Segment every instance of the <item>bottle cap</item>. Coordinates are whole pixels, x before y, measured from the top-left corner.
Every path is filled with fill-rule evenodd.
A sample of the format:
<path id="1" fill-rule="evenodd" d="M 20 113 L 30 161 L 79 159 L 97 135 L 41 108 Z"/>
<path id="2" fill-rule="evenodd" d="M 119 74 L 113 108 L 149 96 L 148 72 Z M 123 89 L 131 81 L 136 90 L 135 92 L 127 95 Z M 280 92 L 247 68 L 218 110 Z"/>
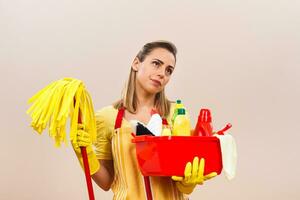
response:
<path id="1" fill-rule="evenodd" d="M 210 110 L 208 109 L 202 109 L 201 108 L 200 113 L 198 117 L 201 122 L 206 122 L 210 123 L 212 121 L 211 114 Z"/>
<path id="2" fill-rule="evenodd" d="M 181 100 L 178 99 L 176 102 L 177 104 L 181 104 Z"/>
<path id="3" fill-rule="evenodd" d="M 162 120 L 162 124 L 164 125 L 168 125 L 168 123 L 166 119 L 164 117 Z"/>
<path id="4" fill-rule="evenodd" d="M 179 108 L 178 111 L 178 115 L 185 115 L 185 109 L 183 108 Z"/>

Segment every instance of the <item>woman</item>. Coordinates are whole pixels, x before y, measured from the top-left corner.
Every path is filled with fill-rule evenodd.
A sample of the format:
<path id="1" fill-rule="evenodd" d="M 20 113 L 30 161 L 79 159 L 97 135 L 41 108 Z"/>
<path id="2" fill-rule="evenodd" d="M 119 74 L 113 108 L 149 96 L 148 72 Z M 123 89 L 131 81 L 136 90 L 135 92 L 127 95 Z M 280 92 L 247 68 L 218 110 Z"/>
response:
<path id="1" fill-rule="evenodd" d="M 128 122 L 133 119 L 138 120 L 146 124 L 149 122 L 151 115 L 151 110 L 156 109 L 164 119 L 165 118 L 170 125 L 174 109 L 174 103 L 168 100 L 165 95 L 165 87 L 169 81 L 175 68 L 177 48 L 171 43 L 166 41 L 155 41 L 144 45 L 142 49 L 133 60 L 130 73 L 129 78 L 121 99 L 112 105 L 107 106 L 96 112 L 97 138 L 94 151 L 88 134 L 80 126 L 78 132 L 78 141 L 73 146 L 82 167 L 82 160 L 79 146 L 87 146 L 88 156 L 92 178 L 103 190 L 107 191 L 111 188 L 114 193 L 114 199 L 119 200 L 123 199 L 136 200 L 141 200 L 146 199 L 146 194 L 143 177 L 140 172 L 137 163 L 135 150 L 135 146 L 131 141 L 131 124 Z M 204 162 L 202 158 L 199 164 L 199 160 L 196 156 L 192 164 L 188 161 L 185 171 L 185 177 L 150 177 L 150 183 L 153 199 L 164 200 L 176 200 L 187 199 L 186 194 L 190 194 L 197 184 L 202 184 L 204 180 L 214 177 L 217 173 L 213 173 L 203 176 Z"/>

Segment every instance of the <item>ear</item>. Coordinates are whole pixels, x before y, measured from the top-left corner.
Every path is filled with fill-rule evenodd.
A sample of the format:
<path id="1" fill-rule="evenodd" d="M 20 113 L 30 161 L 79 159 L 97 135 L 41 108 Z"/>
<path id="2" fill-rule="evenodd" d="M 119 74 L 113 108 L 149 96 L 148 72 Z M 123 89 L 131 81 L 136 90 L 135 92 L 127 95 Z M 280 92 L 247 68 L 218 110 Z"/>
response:
<path id="1" fill-rule="evenodd" d="M 140 62 L 138 58 L 136 56 L 132 63 L 132 67 L 133 71 L 138 71 Z"/>

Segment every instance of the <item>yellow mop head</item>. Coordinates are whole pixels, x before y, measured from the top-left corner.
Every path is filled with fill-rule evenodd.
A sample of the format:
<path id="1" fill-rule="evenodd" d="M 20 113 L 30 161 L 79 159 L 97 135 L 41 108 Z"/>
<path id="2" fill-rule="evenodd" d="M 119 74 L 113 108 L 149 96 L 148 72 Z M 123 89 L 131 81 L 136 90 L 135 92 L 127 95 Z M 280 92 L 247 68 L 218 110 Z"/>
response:
<path id="1" fill-rule="evenodd" d="M 63 79 L 53 82 L 38 92 L 28 100 L 28 103 L 33 103 L 26 113 L 31 115 L 32 120 L 31 125 L 40 135 L 49 123 L 49 134 L 55 141 L 55 146 L 60 146 L 61 142 L 65 142 L 67 145 L 66 134 L 66 122 L 69 115 L 71 120 L 70 133 L 70 139 L 73 140 L 77 137 L 76 133 L 78 125 L 78 119 L 80 118 L 85 131 L 90 134 L 92 141 L 96 141 L 96 124 L 92 100 L 82 81 L 72 78 L 63 78 Z"/>

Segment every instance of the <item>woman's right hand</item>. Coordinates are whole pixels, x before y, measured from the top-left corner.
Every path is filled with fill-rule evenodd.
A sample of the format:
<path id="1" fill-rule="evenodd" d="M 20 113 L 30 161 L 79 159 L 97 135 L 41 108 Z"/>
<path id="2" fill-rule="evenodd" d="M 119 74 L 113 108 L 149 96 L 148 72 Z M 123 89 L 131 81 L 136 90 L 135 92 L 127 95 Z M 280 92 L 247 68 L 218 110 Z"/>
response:
<path id="1" fill-rule="evenodd" d="M 83 169 L 83 162 L 81 152 L 81 148 L 79 147 L 86 147 L 87 154 L 89 163 L 90 171 L 91 176 L 95 183 L 104 190 L 107 191 L 109 190 L 114 179 L 113 161 L 111 160 L 98 160 L 94 151 L 92 147 L 92 141 L 90 135 L 85 130 L 84 132 L 84 128 L 80 123 L 78 126 L 77 133 L 75 138 L 72 142 L 72 145 L 74 150 Z M 100 167 L 101 165 L 101 171 L 100 169 L 99 171 Z"/>
<path id="2" fill-rule="evenodd" d="M 86 147 L 87 153 L 88 154 L 92 152 L 93 151 L 92 147 L 92 143 L 90 135 L 85 131 L 83 129 L 83 125 L 79 124 L 78 125 L 77 133 L 75 139 L 71 141 L 73 148 L 74 149 L 76 153 L 81 153 L 81 148 L 79 147 Z"/>
<path id="3" fill-rule="evenodd" d="M 83 169 L 84 169 L 83 158 L 82 159 L 81 148 L 79 147 L 86 147 L 86 149 L 89 165 L 90 171 L 90 175 L 92 175 L 98 171 L 100 167 L 100 164 L 92 147 L 92 144 L 90 135 L 85 130 L 84 132 L 84 127 L 80 124 L 79 124 L 77 129 L 77 133 L 75 138 L 71 141 L 73 148 L 78 159 L 82 168 Z"/>

